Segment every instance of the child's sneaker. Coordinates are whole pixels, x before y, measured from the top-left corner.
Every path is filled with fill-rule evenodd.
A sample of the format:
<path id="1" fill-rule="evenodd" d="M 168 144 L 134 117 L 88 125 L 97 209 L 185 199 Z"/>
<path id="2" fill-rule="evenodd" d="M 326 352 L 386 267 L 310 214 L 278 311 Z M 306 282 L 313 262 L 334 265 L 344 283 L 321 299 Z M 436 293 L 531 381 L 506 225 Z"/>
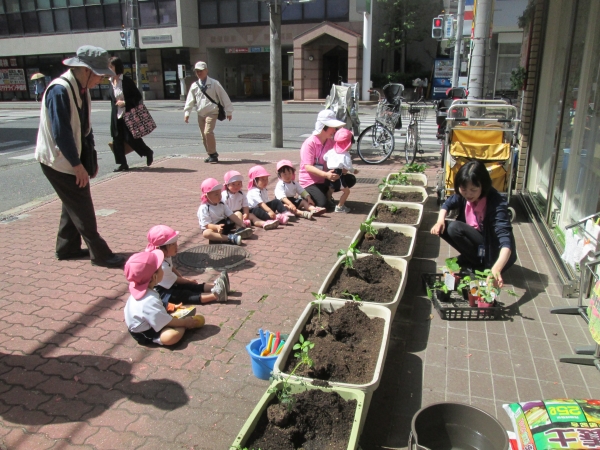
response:
<path id="1" fill-rule="evenodd" d="M 295 214 L 290 211 L 286 211 L 283 213 L 282 214 L 288 217 L 289 222 L 297 222 L 298 218 Z"/>
<path id="2" fill-rule="evenodd" d="M 205 323 L 205 319 L 204 316 L 200 315 L 195 315 L 191 318 L 194 319 L 196 321 L 196 325 L 192 328 L 199 328 L 203 327 Z"/>
<path id="3" fill-rule="evenodd" d="M 235 230 L 233 234 L 240 236 L 242 239 L 246 239 L 252 236 L 253 234 L 253 230 L 250 228 L 237 228 L 239 229 Z"/>
<path id="4" fill-rule="evenodd" d="M 349 208 L 344 205 L 337 205 L 335 208 L 335 212 L 338 213 L 346 213 L 350 212 L 350 208 Z"/>
<path id="5" fill-rule="evenodd" d="M 224 284 L 225 284 L 226 292 L 229 293 L 231 292 L 230 287 L 230 282 L 228 274 L 226 270 L 223 270 L 220 275 L 219 278 L 219 279 L 223 280 Z"/>
<path id="6" fill-rule="evenodd" d="M 236 245 L 240 245 L 242 240 L 242 237 L 236 234 L 229 234 L 227 237 L 229 242 L 232 244 Z"/>
<path id="7" fill-rule="evenodd" d="M 313 216 L 313 212 L 309 211 L 302 211 L 302 216 L 303 218 L 311 220 Z"/>
<path id="8" fill-rule="evenodd" d="M 228 299 L 227 294 L 227 290 L 226 285 L 224 281 L 220 276 L 217 280 L 215 280 L 214 286 L 211 290 L 211 294 L 212 292 L 216 297 L 217 295 L 217 302 L 224 303 L 226 303 Z"/>
<path id="9" fill-rule="evenodd" d="M 276 215 L 276 219 L 281 225 L 285 225 L 288 223 L 289 219 L 290 218 L 286 215 L 282 213 L 280 213 Z"/>
<path id="10" fill-rule="evenodd" d="M 263 229 L 268 230 L 274 229 L 278 227 L 280 223 L 279 222 L 278 220 L 267 220 L 263 225 Z"/>
<path id="11" fill-rule="evenodd" d="M 326 211 L 326 208 L 320 207 L 315 207 L 312 211 L 312 212 L 314 216 L 319 216 L 323 215 Z"/>
<path id="12" fill-rule="evenodd" d="M 252 225 L 250 220 L 248 219 L 243 219 L 243 221 L 244 227 L 248 228 Z"/>

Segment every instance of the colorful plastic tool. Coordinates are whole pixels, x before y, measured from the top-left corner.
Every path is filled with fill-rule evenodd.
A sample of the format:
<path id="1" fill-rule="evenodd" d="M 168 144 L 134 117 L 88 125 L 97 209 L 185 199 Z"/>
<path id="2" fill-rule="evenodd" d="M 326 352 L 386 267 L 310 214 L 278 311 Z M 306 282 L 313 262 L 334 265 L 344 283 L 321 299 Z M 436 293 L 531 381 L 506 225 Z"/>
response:
<path id="1" fill-rule="evenodd" d="M 271 354 L 275 354 L 280 342 L 280 333 L 278 330 L 276 333 L 276 338 L 271 349 Z"/>
<path id="2" fill-rule="evenodd" d="M 283 348 L 285 344 L 285 341 L 281 341 L 275 353 L 275 355 L 279 355 Z"/>
<path id="3" fill-rule="evenodd" d="M 266 338 L 265 334 L 262 328 L 260 328 L 259 331 L 259 333 L 261 341 L 261 345 L 259 348 L 259 354 L 262 354 L 266 346 L 267 341 Z"/>

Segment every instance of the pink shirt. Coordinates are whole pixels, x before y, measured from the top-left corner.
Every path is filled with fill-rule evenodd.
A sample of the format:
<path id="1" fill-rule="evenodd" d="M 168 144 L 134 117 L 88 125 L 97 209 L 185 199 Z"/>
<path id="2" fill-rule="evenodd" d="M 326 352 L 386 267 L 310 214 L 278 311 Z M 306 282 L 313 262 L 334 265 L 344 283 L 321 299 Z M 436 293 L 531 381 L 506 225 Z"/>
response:
<path id="1" fill-rule="evenodd" d="M 479 231 L 482 231 L 480 226 L 483 222 L 486 210 L 486 206 L 487 200 L 485 196 L 477 201 L 472 203 L 467 201 L 465 208 L 465 222 Z"/>
<path id="2" fill-rule="evenodd" d="M 316 184 L 322 184 L 325 182 L 325 178 L 308 172 L 305 168 L 306 164 L 315 166 L 315 165 L 319 164 L 323 166 L 322 170 L 327 171 L 326 161 L 322 158 L 328 150 L 332 149 L 334 145 L 334 140 L 328 139 L 323 146 L 317 135 L 313 135 L 306 139 L 302 145 L 300 152 L 300 159 L 299 182 L 302 187 L 307 187 Z"/>

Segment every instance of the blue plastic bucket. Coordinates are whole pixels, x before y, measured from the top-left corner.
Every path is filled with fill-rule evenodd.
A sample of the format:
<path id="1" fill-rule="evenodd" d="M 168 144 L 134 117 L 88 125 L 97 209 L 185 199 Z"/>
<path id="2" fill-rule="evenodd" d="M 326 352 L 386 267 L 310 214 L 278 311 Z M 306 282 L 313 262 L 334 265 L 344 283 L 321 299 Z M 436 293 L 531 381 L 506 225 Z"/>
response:
<path id="1" fill-rule="evenodd" d="M 264 380 L 269 380 L 272 370 L 273 372 L 274 365 L 278 355 L 264 356 L 265 357 L 259 355 L 259 350 L 261 346 L 261 339 L 258 338 L 251 341 L 245 348 L 250 356 L 253 373 L 257 378 Z"/>

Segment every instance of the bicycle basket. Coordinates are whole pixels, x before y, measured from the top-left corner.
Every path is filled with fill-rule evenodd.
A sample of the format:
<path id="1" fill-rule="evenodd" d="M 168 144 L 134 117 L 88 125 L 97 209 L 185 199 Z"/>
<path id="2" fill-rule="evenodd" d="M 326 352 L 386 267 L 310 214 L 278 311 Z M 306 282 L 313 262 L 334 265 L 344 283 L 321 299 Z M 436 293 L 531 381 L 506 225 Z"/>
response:
<path id="1" fill-rule="evenodd" d="M 399 119 L 400 114 L 395 105 L 389 104 L 384 101 L 379 103 L 378 105 L 375 119 L 386 127 L 390 130 L 394 129 Z"/>
<path id="2" fill-rule="evenodd" d="M 431 108 L 428 106 L 416 106 L 408 104 L 402 107 L 401 111 L 402 119 L 409 121 L 411 118 L 413 115 L 417 121 L 421 122 L 427 118 L 428 112 Z"/>

